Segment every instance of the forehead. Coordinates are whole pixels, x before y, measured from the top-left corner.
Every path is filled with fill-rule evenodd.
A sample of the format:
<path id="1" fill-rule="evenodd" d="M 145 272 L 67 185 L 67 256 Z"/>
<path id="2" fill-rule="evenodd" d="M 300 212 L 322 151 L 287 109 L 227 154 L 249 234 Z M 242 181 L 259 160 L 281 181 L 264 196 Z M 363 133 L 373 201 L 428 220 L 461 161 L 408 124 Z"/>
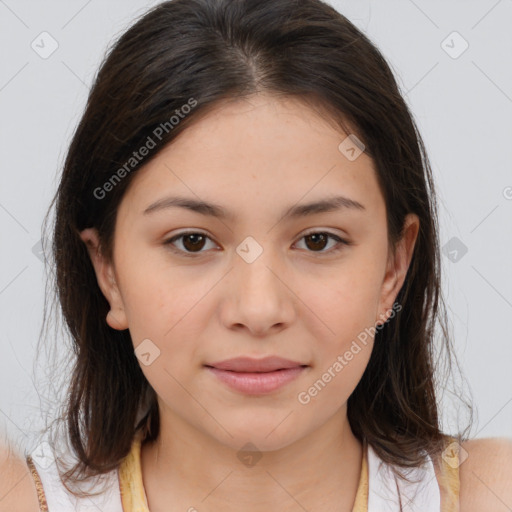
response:
<path id="1" fill-rule="evenodd" d="M 233 207 L 262 209 L 273 205 L 306 202 L 337 193 L 350 197 L 356 201 L 375 204 L 382 200 L 372 159 L 364 153 L 351 161 L 339 148 L 347 139 L 347 134 L 326 117 L 325 112 L 295 98 L 281 98 L 260 94 L 245 99 L 222 102 L 186 129 L 146 165 L 139 169 L 126 193 L 123 202 L 135 207 L 139 213 L 167 191 L 184 193 L 197 199 L 214 199 Z"/>

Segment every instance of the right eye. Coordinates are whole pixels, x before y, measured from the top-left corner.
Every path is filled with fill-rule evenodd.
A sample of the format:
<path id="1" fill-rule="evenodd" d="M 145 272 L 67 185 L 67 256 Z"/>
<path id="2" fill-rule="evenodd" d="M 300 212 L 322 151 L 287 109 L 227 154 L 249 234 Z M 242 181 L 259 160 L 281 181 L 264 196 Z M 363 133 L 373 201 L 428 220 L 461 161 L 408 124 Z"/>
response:
<path id="1" fill-rule="evenodd" d="M 201 251 L 205 245 L 206 241 L 212 239 L 203 232 L 189 231 L 174 236 L 164 242 L 164 245 L 169 245 L 172 251 L 187 256 L 194 256 L 195 254 L 199 254 L 206 251 Z M 183 248 L 178 248 L 174 244 L 178 240 Z"/>

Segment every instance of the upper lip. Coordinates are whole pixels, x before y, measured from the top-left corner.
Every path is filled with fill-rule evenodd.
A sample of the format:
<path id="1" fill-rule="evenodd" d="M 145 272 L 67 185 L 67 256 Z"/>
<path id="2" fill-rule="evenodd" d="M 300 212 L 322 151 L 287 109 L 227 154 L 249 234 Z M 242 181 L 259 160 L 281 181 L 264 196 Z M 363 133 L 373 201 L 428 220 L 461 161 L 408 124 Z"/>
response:
<path id="1" fill-rule="evenodd" d="M 298 362 L 276 356 L 270 356 L 259 359 L 255 359 L 250 357 L 239 357 L 213 363 L 205 365 L 223 370 L 227 370 L 237 372 L 268 372 L 283 369 L 293 368 L 303 366 L 308 366 Z"/>

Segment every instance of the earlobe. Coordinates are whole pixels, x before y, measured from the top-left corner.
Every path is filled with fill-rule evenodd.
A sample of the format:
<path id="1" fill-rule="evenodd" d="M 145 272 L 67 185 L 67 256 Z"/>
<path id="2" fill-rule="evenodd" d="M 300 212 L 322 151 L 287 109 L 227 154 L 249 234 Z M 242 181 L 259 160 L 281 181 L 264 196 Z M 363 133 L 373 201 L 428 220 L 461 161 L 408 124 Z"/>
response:
<path id="1" fill-rule="evenodd" d="M 415 247 L 417 236 L 419 232 L 419 220 L 416 214 L 408 214 L 405 219 L 402 238 L 398 241 L 394 252 L 390 249 L 386 271 L 381 290 L 381 297 L 379 305 L 377 324 L 384 324 L 391 314 L 394 302 L 405 280 Z"/>
<path id="2" fill-rule="evenodd" d="M 125 315 L 123 310 L 120 316 L 118 312 L 114 313 L 112 309 L 108 312 L 106 319 L 108 325 L 112 328 L 118 330 L 124 330 L 128 328 Z M 119 317 L 115 315 L 118 313 Z"/>
<path id="3" fill-rule="evenodd" d="M 106 320 L 109 326 L 117 330 L 124 330 L 128 328 L 127 318 L 125 314 L 124 307 L 114 275 L 113 267 L 111 263 L 105 260 L 101 252 L 101 246 L 98 233 L 96 228 L 88 228 L 79 233 L 86 246 L 95 271 L 98 284 L 103 294 L 109 303 L 111 309 L 107 315 Z"/>

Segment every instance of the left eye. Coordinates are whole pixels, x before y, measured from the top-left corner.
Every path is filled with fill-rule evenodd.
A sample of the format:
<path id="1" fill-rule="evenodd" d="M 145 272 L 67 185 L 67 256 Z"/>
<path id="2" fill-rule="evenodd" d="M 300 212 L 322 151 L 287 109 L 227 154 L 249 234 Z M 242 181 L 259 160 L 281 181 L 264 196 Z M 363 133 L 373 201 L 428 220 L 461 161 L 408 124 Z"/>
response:
<path id="1" fill-rule="evenodd" d="M 173 251 L 189 256 L 195 254 L 201 253 L 207 240 L 212 241 L 210 237 L 203 233 L 199 232 L 186 232 L 175 236 L 164 242 L 165 245 L 170 245 Z M 300 240 L 305 240 L 309 252 L 332 253 L 341 250 L 343 245 L 351 245 L 348 241 L 343 239 L 338 236 L 328 232 L 310 232 L 300 238 Z M 335 241 L 335 248 L 330 250 L 324 250 L 328 243 L 329 239 Z M 180 241 L 182 248 L 179 248 L 174 245 L 175 241 Z"/>
<path id="2" fill-rule="evenodd" d="M 303 236 L 300 240 L 307 240 L 306 245 L 307 247 L 309 241 L 309 248 L 320 249 L 311 251 L 311 252 L 330 253 L 336 252 L 342 249 L 342 245 L 349 245 L 349 242 L 343 239 L 338 236 L 328 232 L 310 232 Z M 336 243 L 334 249 L 325 251 L 325 247 L 329 239 L 334 240 Z"/>

